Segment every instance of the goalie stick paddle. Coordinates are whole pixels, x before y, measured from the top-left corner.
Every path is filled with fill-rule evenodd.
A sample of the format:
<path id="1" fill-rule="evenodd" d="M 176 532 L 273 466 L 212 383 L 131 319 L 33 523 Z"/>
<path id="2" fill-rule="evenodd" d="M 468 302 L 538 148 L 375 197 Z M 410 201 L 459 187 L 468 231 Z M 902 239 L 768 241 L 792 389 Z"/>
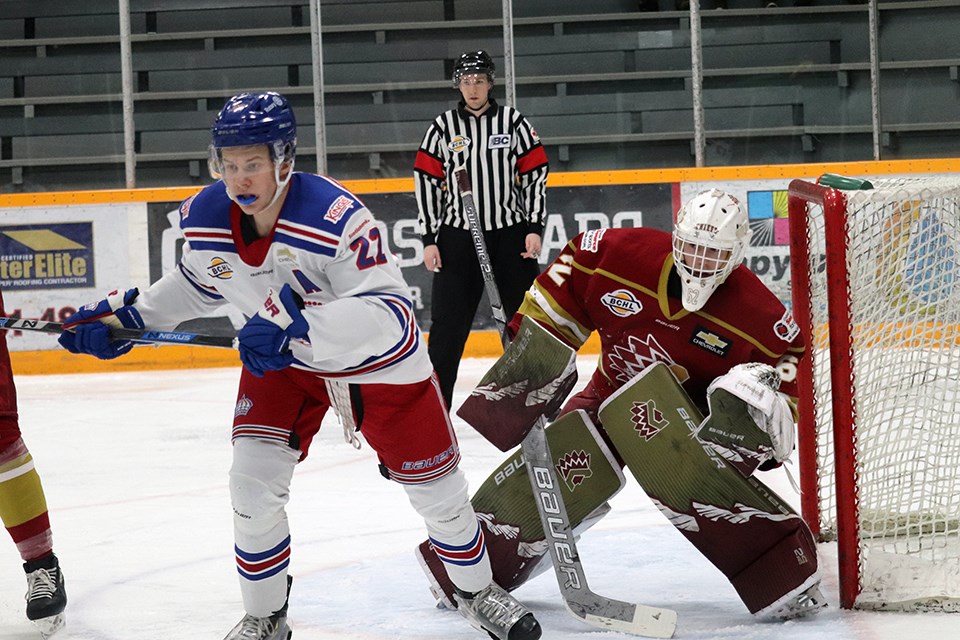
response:
<path id="1" fill-rule="evenodd" d="M 545 435 L 546 417 L 540 416 L 521 443 L 523 453 L 554 570 L 567 609 L 580 620 L 595 627 L 648 637 L 671 638 L 675 630 L 678 614 L 673 610 L 620 601 L 602 596 L 590 590 L 581 564 L 569 518 L 552 465 L 552 458 Z M 485 288 L 504 346 L 508 341 L 506 328 L 507 322 L 483 236 L 472 192 L 472 186 L 465 168 L 459 167 L 454 172 L 483 276 Z"/>
<path id="2" fill-rule="evenodd" d="M 128 339 L 136 342 L 149 343 L 182 344 L 237 349 L 237 341 L 236 337 L 207 335 L 189 332 L 146 330 L 110 327 L 111 336 L 116 339 Z M 0 330 L 19 331 L 33 331 L 59 335 L 63 330 L 63 324 L 35 319 L 28 319 L 0 317 Z"/>

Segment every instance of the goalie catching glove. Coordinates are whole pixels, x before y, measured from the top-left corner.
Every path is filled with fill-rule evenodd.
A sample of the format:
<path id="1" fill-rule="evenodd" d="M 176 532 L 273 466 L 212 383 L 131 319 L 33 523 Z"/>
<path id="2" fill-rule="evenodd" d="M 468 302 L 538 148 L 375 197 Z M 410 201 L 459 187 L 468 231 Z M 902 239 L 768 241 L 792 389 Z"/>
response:
<path id="1" fill-rule="evenodd" d="M 279 294 L 270 288 L 263 306 L 258 313 L 249 319 L 238 335 L 240 358 L 244 366 L 255 376 L 262 377 L 266 371 L 278 370 L 285 368 L 293 363 L 294 357 L 290 349 L 290 340 L 297 338 L 302 339 L 307 337 L 309 326 L 301 311 L 304 307 L 303 300 L 288 284 L 284 284 Z"/>
<path id="2" fill-rule="evenodd" d="M 137 287 L 123 292 L 116 290 L 110 293 L 103 300 L 85 305 L 63 323 L 63 331 L 57 341 L 67 350 L 76 354 L 83 353 L 95 356 L 100 359 L 113 359 L 130 351 L 135 343 L 127 339 L 114 340 L 111 336 L 110 327 L 140 329 L 144 328 L 143 320 L 138 310 L 132 306 L 139 294 Z"/>
<path id="3" fill-rule="evenodd" d="M 744 363 L 736 366 L 710 383 L 707 392 L 709 414 L 701 425 L 698 435 L 701 440 L 711 443 L 719 453 L 745 476 L 749 476 L 756 468 L 769 469 L 788 459 L 794 449 L 795 437 L 794 416 L 787 396 L 779 392 L 780 374 L 775 368 L 763 363 Z"/>

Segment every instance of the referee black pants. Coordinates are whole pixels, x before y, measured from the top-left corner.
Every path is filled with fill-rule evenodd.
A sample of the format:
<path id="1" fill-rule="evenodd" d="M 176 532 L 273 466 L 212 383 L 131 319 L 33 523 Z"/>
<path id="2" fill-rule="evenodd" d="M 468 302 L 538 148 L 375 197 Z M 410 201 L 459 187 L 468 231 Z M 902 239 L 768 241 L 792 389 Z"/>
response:
<path id="1" fill-rule="evenodd" d="M 437 243 L 442 263 L 441 271 L 434 273 L 432 286 L 431 323 L 428 348 L 430 358 L 438 376 L 441 390 L 448 407 L 452 410 L 451 402 L 460 362 L 485 286 L 470 231 L 442 225 L 437 236 Z M 525 293 L 539 273 L 539 266 L 535 259 L 520 257 L 525 250 L 526 224 L 520 224 L 498 230 L 484 232 L 485 241 L 507 321 L 511 319 L 521 304 Z"/>

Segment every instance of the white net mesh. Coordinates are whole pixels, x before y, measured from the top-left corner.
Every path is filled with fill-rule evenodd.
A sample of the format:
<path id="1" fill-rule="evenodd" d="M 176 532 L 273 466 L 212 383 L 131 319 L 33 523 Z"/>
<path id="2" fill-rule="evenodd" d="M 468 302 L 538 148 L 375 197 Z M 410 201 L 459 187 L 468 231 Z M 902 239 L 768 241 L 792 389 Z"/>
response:
<path id="1" fill-rule="evenodd" d="M 928 178 L 908 180 L 876 180 L 872 190 L 848 192 L 847 216 L 849 289 L 847 297 L 852 319 L 853 394 L 855 406 L 854 438 L 860 538 L 861 592 L 857 607 L 957 610 L 960 599 L 960 182 Z M 822 530 L 827 538 L 837 533 L 831 400 L 830 361 L 848 354 L 830 354 L 827 345 L 826 274 L 823 268 L 824 245 L 823 208 L 809 203 L 813 341 L 811 347 L 814 369 Z"/>

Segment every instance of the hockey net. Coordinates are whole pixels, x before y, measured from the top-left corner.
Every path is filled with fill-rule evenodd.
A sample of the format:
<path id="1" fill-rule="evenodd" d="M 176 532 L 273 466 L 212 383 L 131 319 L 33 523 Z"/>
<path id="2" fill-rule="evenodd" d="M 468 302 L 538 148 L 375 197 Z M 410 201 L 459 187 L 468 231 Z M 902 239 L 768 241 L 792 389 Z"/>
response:
<path id="1" fill-rule="evenodd" d="M 960 611 L 960 180 L 935 177 L 876 181 L 859 185 L 824 175 L 819 184 L 795 180 L 789 187 L 791 262 L 794 314 L 806 336 L 809 354 L 800 370 L 800 454 L 803 515 L 820 540 L 837 540 L 841 605 L 846 608 Z M 831 182 L 848 190 L 828 188 Z"/>

